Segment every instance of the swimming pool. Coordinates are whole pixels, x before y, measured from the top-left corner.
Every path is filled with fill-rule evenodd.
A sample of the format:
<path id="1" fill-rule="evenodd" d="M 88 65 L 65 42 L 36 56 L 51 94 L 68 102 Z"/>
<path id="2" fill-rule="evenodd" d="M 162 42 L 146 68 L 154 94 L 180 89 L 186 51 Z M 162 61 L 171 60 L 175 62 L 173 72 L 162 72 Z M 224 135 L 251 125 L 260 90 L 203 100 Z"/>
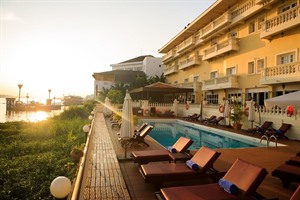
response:
<path id="1" fill-rule="evenodd" d="M 192 139 L 194 142 L 189 149 L 192 150 L 199 149 L 202 145 L 213 149 L 234 148 L 241 148 L 266 147 L 266 141 L 262 141 L 260 144 L 260 139 L 255 138 L 234 133 L 227 131 L 217 129 L 212 127 L 204 126 L 193 123 L 188 122 L 181 120 L 171 119 L 173 120 L 166 120 L 146 119 L 142 122 L 147 122 L 155 128 L 148 135 L 166 148 L 173 145 L 177 141 L 179 137 L 183 136 Z M 274 142 L 270 142 L 269 146 L 275 146 Z"/>

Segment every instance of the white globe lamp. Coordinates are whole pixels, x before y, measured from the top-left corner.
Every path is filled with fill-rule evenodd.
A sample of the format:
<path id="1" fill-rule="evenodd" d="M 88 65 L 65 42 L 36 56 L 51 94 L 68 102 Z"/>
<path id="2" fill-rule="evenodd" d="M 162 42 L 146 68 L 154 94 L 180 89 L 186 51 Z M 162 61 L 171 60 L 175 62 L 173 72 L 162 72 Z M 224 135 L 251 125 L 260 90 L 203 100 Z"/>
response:
<path id="1" fill-rule="evenodd" d="M 71 190 L 71 181 L 67 178 L 63 176 L 58 176 L 58 177 L 54 179 L 51 183 L 50 187 L 50 191 L 53 196 L 58 199 L 62 199 L 67 197 Z"/>

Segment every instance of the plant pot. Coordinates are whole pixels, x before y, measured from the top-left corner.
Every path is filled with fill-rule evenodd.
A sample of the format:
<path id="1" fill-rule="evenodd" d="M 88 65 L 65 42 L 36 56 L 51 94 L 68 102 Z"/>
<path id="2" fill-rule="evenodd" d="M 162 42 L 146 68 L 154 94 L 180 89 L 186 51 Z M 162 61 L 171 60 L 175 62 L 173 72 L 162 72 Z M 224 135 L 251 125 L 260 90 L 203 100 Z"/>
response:
<path id="1" fill-rule="evenodd" d="M 82 157 L 83 155 L 83 151 L 79 150 L 75 150 L 73 149 L 70 153 L 70 157 L 76 159 L 78 159 Z"/>
<path id="2" fill-rule="evenodd" d="M 241 130 L 242 124 L 238 123 L 233 123 L 233 129 L 240 130 Z"/>

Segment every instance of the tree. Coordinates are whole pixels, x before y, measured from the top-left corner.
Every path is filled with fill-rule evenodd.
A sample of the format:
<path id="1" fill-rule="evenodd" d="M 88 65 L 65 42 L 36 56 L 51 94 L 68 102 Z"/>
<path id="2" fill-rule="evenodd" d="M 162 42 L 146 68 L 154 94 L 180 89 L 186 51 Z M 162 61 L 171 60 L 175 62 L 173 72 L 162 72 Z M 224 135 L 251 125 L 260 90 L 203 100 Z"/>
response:
<path id="1" fill-rule="evenodd" d="M 148 85 L 148 81 L 146 76 L 139 76 L 139 74 L 131 84 L 130 84 L 128 89 L 131 90 L 137 88 L 144 87 L 144 86 Z"/>
<path id="2" fill-rule="evenodd" d="M 100 101 L 104 102 L 105 99 L 110 89 L 109 89 L 102 87 L 102 91 L 99 92 L 99 97 L 98 97 Z"/>
<path id="3" fill-rule="evenodd" d="M 125 97 L 125 93 L 123 94 L 121 90 L 114 89 L 110 89 L 107 95 L 107 96 L 111 101 L 111 102 L 115 104 L 119 104 L 123 103 L 124 97 Z"/>
<path id="4" fill-rule="evenodd" d="M 148 79 L 148 83 L 151 84 L 158 82 L 162 82 L 165 83 L 166 79 L 166 78 L 162 72 L 161 76 L 155 75 L 153 78 L 152 76 Z"/>

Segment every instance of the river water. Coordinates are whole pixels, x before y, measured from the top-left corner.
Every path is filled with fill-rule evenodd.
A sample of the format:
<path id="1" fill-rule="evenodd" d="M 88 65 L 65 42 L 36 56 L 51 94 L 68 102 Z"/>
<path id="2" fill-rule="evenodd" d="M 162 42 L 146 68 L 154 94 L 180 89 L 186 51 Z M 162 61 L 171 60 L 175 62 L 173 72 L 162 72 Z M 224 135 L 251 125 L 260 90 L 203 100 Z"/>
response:
<path id="1" fill-rule="evenodd" d="M 52 117 L 59 114 L 63 111 L 63 107 L 62 106 L 62 110 L 42 111 L 6 111 L 6 99 L 4 98 L 0 98 L 0 123 L 7 122 L 17 121 L 36 122 L 40 121 L 45 120 L 50 117 Z"/>

